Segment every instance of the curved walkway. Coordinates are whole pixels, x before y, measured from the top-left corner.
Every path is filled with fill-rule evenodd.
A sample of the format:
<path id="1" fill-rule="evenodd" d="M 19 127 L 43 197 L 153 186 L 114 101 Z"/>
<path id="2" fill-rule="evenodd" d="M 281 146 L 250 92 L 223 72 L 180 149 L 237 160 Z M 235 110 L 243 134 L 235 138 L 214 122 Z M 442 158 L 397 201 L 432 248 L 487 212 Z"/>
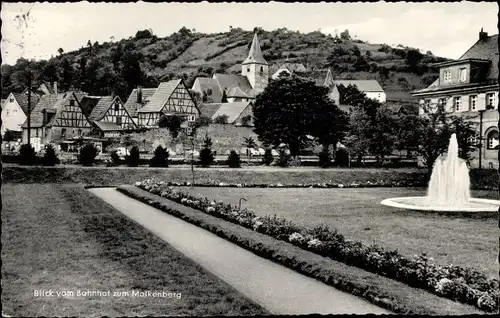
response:
<path id="1" fill-rule="evenodd" d="M 121 212 L 163 239 L 169 244 L 202 266 L 269 311 L 274 314 L 365 314 L 369 313 L 378 314 L 390 314 L 390 312 L 353 295 L 341 291 L 260 257 L 209 232 L 131 198 L 117 191 L 113 188 L 95 188 L 89 190 Z"/>

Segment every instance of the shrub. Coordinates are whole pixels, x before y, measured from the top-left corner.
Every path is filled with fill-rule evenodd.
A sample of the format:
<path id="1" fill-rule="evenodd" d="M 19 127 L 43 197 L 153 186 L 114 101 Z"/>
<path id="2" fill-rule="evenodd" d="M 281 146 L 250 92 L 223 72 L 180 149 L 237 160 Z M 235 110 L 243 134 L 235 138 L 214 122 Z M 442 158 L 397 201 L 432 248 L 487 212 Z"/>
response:
<path id="1" fill-rule="evenodd" d="M 336 166 L 345 167 L 349 166 L 349 155 L 348 151 L 344 148 L 338 148 L 335 155 L 335 164 Z"/>
<path id="2" fill-rule="evenodd" d="M 158 146 L 155 151 L 154 154 L 153 158 L 150 159 L 149 165 L 152 167 L 168 167 L 168 162 L 169 154 L 166 148 L 161 147 L 163 146 Z"/>
<path id="3" fill-rule="evenodd" d="M 272 154 L 272 150 L 268 148 L 267 148 L 263 157 L 262 162 L 264 164 L 267 166 L 271 165 L 271 164 L 274 160 L 274 158 Z"/>
<path id="4" fill-rule="evenodd" d="M 136 167 L 139 165 L 140 157 L 139 148 L 136 146 L 134 146 L 130 151 L 130 153 L 126 158 L 127 165 L 131 167 Z"/>
<path id="5" fill-rule="evenodd" d="M 118 155 L 116 150 L 115 150 L 111 152 L 110 156 L 112 165 L 117 166 L 119 165 L 121 161 L 119 155 Z"/>
<path id="6" fill-rule="evenodd" d="M 38 160 L 34 149 L 30 144 L 24 144 L 20 147 L 19 160 L 20 165 L 36 165 Z"/>
<path id="7" fill-rule="evenodd" d="M 228 122 L 228 116 L 226 115 L 220 115 L 213 119 L 214 123 L 219 124 L 227 124 Z"/>
<path id="8" fill-rule="evenodd" d="M 229 167 L 234 168 L 241 168 L 240 157 L 236 152 L 237 151 L 232 150 L 229 155 L 227 161 Z"/>
<path id="9" fill-rule="evenodd" d="M 284 149 L 280 149 L 279 152 L 279 156 L 278 160 L 277 165 L 281 167 L 286 167 L 290 166 L 291 161 L 291 157 Z"/>
<path id="10" fill-rule="evenodd" d="M 57 156 L 54 146 L 49 144 L 45 148 L 45 154 L 43 158 L 42 159 L 42 164 L 45 166 L 55 166 L 55 165 L 60 163 L 60 161 Z"/>
<path id="11" fill-rule="evenodd" d="M 93 145 L 91 144 L 87 144 L 81 148 L 79 153 L 78 158 L 79 163 L 85 166 L 91 166 L 94 162 L 98 152 L 97 148 Z"/>
<path id="12" fill-rule="evenodd" d="M 319 154 L 319 164 L 322 168 L 326 168 L 331 166 L 331 156 L 328 147 L 323 146 L 323 147 L 320 153 Z"/>
<path id="13" fill-rule="evenodd" d="M 211 138 L 207 135 L 204 140 L 204 144 L 202 149 L 201 149 L 199 157 L 200 159 L 200 163 L 203 167 L 207 167 L 211 165 L 214 161 L 214 157 L 213 153 L 211 149 L 212 143 Z"/>

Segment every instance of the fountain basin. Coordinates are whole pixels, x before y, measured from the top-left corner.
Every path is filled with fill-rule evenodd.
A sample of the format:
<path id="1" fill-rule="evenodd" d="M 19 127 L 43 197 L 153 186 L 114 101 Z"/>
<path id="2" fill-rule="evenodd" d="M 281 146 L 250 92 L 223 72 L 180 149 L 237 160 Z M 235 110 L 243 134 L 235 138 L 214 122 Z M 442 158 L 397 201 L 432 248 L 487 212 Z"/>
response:
<path id="1" fill-rule="evenodd" d="M 454 206 L 434 204 L 430 204 L 427 197 L 423 196 L 418 197 L 403 197 L 389 198 L 382 201 L 381 204 L 397 208 L 420 211 L 447 212 L 467 212 L 478 213 L 485 212 L 491 215 L 496 215 L 497 212 L 500 206 L 500 201 L 496 200 L 484 199 L 471 198 L 468 203 L 458 206 Z"/>

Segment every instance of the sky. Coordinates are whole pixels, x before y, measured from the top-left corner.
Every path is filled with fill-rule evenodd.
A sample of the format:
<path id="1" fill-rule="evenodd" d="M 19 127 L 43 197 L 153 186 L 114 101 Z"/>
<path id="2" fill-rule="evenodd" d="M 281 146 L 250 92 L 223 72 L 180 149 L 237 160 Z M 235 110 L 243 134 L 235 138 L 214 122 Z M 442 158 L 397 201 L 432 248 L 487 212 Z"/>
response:
<path id="1" fill-rule="evenodd" d="M 14 64 L 19 57 L 31 59 L 46 59 L 57 55 L 60 47 L 66 52 L 81 48 L 89 41 L 96 42 L 116 41 L 133 36 L 138 30 L 151 29 L 158 37 L 165 37 L 185 26 L 199 32 L 208 33 L 229 31 L 230 26 L 250 30 L 257 26 L 269 31 L 285 27 L 290 30 L 304 32 L 319 31 L 332 34 L 349 29 L 351 36 L 372 43 L 384 43 L 395 46 L 400 44 L 421 49 L 424 53 L 429 50 L 435 55 L 453 59 L 458 58 L 476 42 L 481 28 L 490 35 L 497 34 L 498 5 L 494 2 L 418 3 L 399 2 L 395 3 L 281 3 L 277 2 L 263 3 L 148 3 L 144 2 L 126 3 L 90 3 L 86 2 L 72 3 L 2 3 L 2 64 Z"/>

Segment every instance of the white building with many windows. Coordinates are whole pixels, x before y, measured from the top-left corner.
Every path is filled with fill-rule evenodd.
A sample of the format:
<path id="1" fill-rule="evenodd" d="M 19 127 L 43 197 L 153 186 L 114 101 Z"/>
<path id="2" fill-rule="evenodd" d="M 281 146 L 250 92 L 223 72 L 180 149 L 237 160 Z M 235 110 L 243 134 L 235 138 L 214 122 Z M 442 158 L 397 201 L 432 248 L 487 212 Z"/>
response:
<path id="1" fill-rule="evenodd" d="M 498 123 L 499 119 L 498 106 L 499 91 L 498 82 L 498 63 L 499 59 L 498 52 L 498 35 L 489 36 L 481 30 L 478 41 L 461 57 L 457 60 L 440 63 L 435 66 L 440 67 L 439 78 L 427 88 L 411 92 L 415 97 L 419 98 L 420 107 L 419 111 L 421 115 L 428 109 L 442 105 L 446 111 L 455 115 L 464 116 L 475 123 L 477 130 L 483 141 L 481 151 L 482 167 L 498 167 L 498 158 L 499 136 Z M 475 159 L 471 162 L 471 166 L 477 167 L 479 163 L 479 149 L 472 155 Z"/>

